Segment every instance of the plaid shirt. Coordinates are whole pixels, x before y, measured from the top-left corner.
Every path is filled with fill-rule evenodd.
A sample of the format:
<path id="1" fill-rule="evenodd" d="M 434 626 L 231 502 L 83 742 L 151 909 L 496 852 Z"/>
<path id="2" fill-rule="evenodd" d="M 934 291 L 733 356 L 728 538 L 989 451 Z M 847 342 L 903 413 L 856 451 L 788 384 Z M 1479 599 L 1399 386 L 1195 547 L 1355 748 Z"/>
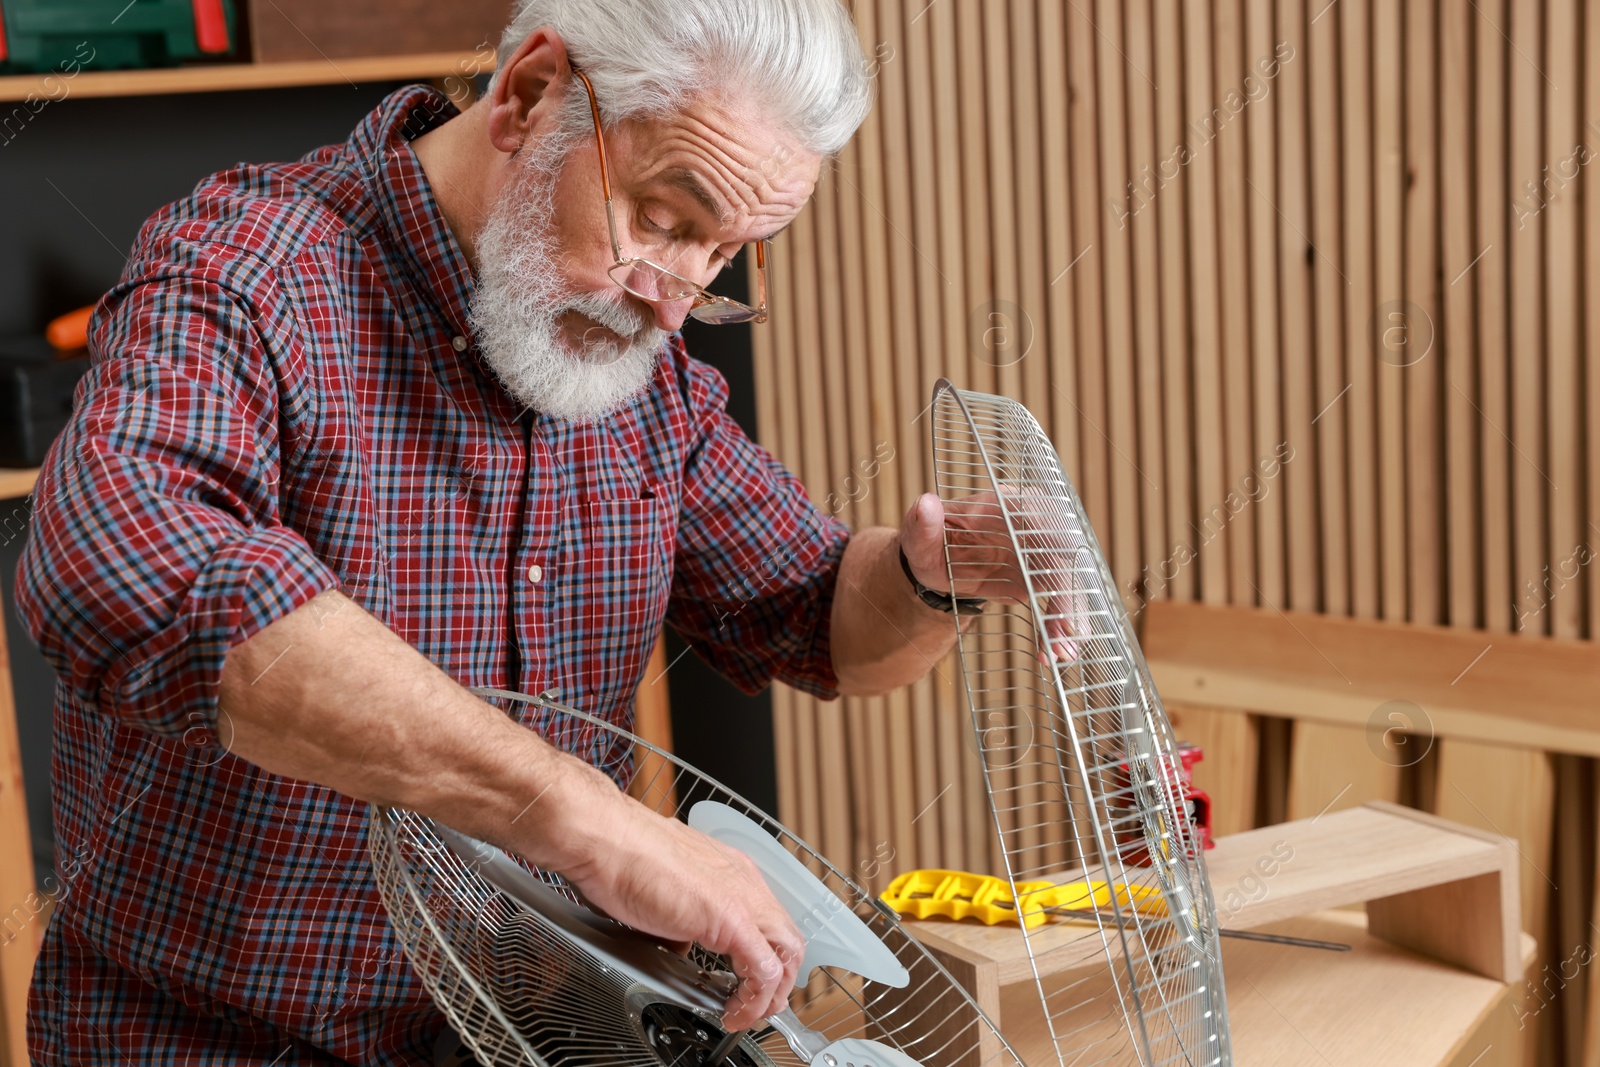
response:
<path id="1" fill-rule="evenodd" d="M 29 1014 L 30 1053 L 41 1064 L 425 1063 L 443 1020 L 397 946 L 366 858 L 366 806 L 328 788 L 267 773 L 215 746 L 218 684 L 226 650 L 327 589 L 340 588 L 463 685 L 561 691 L 562 700 L 626 726 L 650 648 L 665 619 L 720 671 L 751 692 L 777 678 L 824 696 L 834 694 L 826 627 L 846 529 L 811 506 L 798 482 L 725 414 L 726 383 L 671 339 L 647 395 L 600 424 L 571 425 L 517 407 L 472 347 L 467 314 L 474 281 L 407 142 L 457 112 L 438 92 L 415 86 L 390 95 L 347 140 L 290 164 L 239 167 L 213 176 L 143 227 L 120 282 L 100 304 L 90 330 L 94 364 L 77 392 L 74 418 L 45 461 L 17 590 L 25 625 L 56 671 L 53 781 L 60 895 L 34 976 Z M 618 757 L 572 737 L 567 744 L 600 766 Z"/>

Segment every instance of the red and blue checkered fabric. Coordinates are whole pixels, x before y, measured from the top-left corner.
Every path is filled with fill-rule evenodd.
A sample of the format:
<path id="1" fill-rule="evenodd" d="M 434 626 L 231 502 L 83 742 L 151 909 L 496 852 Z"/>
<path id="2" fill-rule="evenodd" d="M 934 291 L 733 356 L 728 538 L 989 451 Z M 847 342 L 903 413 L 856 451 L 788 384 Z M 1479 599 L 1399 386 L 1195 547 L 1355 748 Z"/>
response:
<path id="1" fill-rule="evenodd" d="M 600 424 L 568 425 L 517 407 L 471 347 L 467 315 L 474 282 L 407 142 L 456 111 L 440 93 L 416 86 L 390 95 L 346 142 L 287 165 L 241 166 L 213 176 L 143 227 L 120 282 L 99 305 L 90 329 L 93 366 L 78 390 L 72 423 L 51 450 L 38 485 L 31 538 L 18 571 L 18 603 L 28 631 L 55 669 L 54 806 L 61 892 L 36 971 L 29 1006 L 29 1049 L 39 1064 L 424 1064 L 443 1022 L 391 935 L 366 858 L 365 806 L 319 785 L 268 774 L 215 746 L 219 674 L 228 649 L 326 589 L 340 588 L 463 685 L 542 691 L 626 726 L 650 648 L 665 619 L 720 671 L 750 691 L 775 679 L 833 696 L 827 622 L 847 530 L 812 507 L 797 481 L 727 417 L 725 382 L 671 339 L 648 394 Z M 554 738 L 602 767 L 627 762 L 581 735 Z"/>

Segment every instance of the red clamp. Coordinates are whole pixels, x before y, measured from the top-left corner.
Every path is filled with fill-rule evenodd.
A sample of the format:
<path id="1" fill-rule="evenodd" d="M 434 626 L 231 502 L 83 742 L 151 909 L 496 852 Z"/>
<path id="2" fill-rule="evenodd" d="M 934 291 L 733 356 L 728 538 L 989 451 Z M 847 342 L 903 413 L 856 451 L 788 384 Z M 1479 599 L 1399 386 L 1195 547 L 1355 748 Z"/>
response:
<path id="1" fill-rule="evenodd" d="M 1182 782 L 1193 826 L 1205 849 L 1214 848 L 1211 821 L 1211 802 L 1207 793 L 1193 787 L 1193 765 L 1204 759 L 1203 751 L 1197 746 L 1186 742 L 1179 742 L 1178 751 L 1182 766 Z"/>
<path id="2" fill-rule="evenodd" d="M 1177 749 L 1179 764 L 1172 768 L 1176 779 L 1172 784 L 1183 797 L 1188 810 L 1195 837 L 1202 849 L 1214 848 L 1211 826 L 1211 802 L 1208 794 L 1193 787 L 1193 765 L 1204 758 L 1202 749 L 1192 744 L 1180 742 Z M 1131 866 L 1148 866 L 1150 861 L 1141 823 L 1130 816 L 1135 805 L 1127 761 L 1123 759 L 1118 766 L 1117 787 L 1110 801 L 1113 807 L 1126 813 L 1115 819 L 1118 829 L 1113 833 L 1122 862 Z"/>

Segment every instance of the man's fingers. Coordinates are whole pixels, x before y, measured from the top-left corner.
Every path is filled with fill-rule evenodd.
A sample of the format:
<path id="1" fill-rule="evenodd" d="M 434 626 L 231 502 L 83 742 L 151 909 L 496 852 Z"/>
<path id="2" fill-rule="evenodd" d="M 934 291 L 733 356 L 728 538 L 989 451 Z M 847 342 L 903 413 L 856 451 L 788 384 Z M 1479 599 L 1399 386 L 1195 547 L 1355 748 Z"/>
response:
<path id="1" fill-rule="evenodd" d="M 901 546 L 913 571 L 927 583 L 927 579 L 935 577 L 937 584 L 929 583 L 930 587 L 937 588 L 946 584 L 942 577 L 944 572 L 943 549 L 945 514 L 943 505 L 935 493 L 924 493 L 916 499 L 906 515 L 901 534 Z"/>
<path id="2" fill-rule="evenodd" d="M 795 984 L 806 948 L 803 936 L 791 925 L 791 929 L 786 935 L 787 939 L 779 944 L 777 953 L 783 964 L 781 995 L 785 1003 Z M 775 1010 L 781 1010 L 784 1005 L 780 1003 Z"/>
<path id="3" fill-rule="evenodd" d="M 785 982 L 784 962 L 754 927 L 746 925 L 737 936 L 737 941 L 729 950 L 740 985 L 726 1003 L 724 1023 L 728 1030 L 747 1029 L 783 1008 L 793 981 Z"/>
<path id="4" fill-rule="evenodd" d="M 770 1000 L 761 1017 L 765 1017 L 784 1009 L 792 992 L 805 951 L 805 940 L 786 912 L 780 911 L 776 917 L 776 929 L 764 931 L 766 938 L 780 967 L 780 972 L 775 979 L 770 992 Z"/>
<path id="5" fill-rule="evenodd" d="M 1052 667 L 1058 665 L 1077 661 L 1079 652 L 1077 644 L 1070 640 L 1062 638 L 1055 638 L 1048 642 L 1038 653 L 1038 658 L 1044 665 Z"/>
<path id="6" fill-rule="evenodd" d="M 773 896 L 760 867 L 746 853 L 718 842 L 717 844 L 734 862 L 753 894 L 765 904 L 764 917 L 753 920 L 752 924 L 757 927 L 769 946 L 782 962 L 790 985 L 805 949 L 805 939 L 792 917 Z"/>
<path id="7" fill-rule="evenodd" d="M 729 958 L 740 987 L 725 1005 L 729 1029 L 749 1029 L 786 1006 L 803 958 L 805 942 L 800 930 L 768 886 L 759 866 L 745 853 L 714 840 L 684 824 L 649 811 L 618 792 L 623 813 L 630 818 L 615 835 L 618 847 L 604 854 L 607 861 L 596 870 L 572 879 L 575 886 L 580 882 L 596 906 L 609 908 L 616 917 L 639 930 L 665 938 L 674 951 L 685 951 L 690 940 Z M 664 846 L 645 851 L 630 846 L 648 840 Z"/>
<path id="8" fill-rule="evenodd" d="M 772 894 L 759 867 L 746 853 L 718 841 L 706 841 L 720 854 L 725 864 L 719 875 L 720 883 L 735 893 L 744 906 L 738 915 L 728 915 L 720 943 L 706 947 L 725 953 L 732 959 L 734 974 L 740 978 L 739 988 L 727 1003 L 725 1020 L 730 1030 L 749 1027 L 786 1007 L 805 951 L 805 940 L 792 918 Z"/>

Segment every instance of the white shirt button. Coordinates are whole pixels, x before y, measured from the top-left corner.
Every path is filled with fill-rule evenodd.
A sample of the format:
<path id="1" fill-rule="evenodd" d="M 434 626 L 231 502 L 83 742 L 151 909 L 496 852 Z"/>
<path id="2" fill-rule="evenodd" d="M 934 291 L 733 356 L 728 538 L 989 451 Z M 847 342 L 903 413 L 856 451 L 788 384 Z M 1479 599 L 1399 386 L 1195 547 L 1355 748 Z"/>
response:
<path id="1" fill-rule="evenodd" d="M 532 564 L 528 569 L 527 575 L 530 583 L 537 583 L 541 580 L 543 571 L 541 566 L 537 564 Z"/>
<path id="2" fill-rule="evenodd" d="M 451 340 L 451 344 L 454 350 L 458 352 L 464 352 L 467 348 L 469 343 L 465 337 L 460 335 L 455 335 Z"/>

